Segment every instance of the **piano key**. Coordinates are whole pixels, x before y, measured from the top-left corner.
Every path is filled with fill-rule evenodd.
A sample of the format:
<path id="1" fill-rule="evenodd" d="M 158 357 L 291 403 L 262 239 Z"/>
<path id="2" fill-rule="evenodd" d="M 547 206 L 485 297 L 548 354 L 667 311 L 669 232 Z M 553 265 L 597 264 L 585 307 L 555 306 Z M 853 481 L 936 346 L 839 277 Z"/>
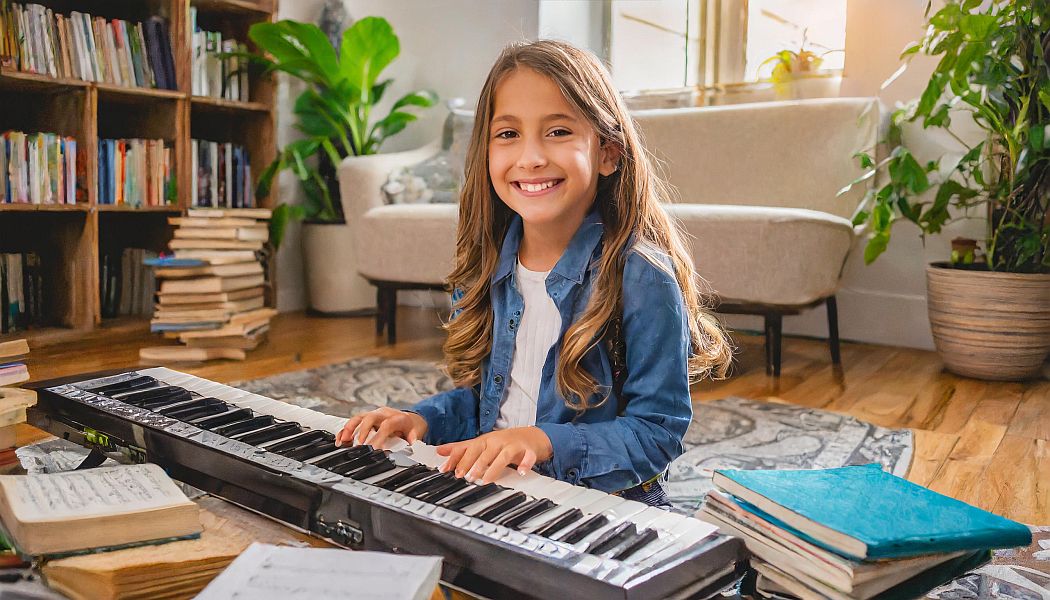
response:
<path id="1" fill-rule="evenodd" d="M 205 416 L 219 414 L 227 411 L 230 407 L 221 401 L 213 398 L 203 398 L 205 399 L 194 400 L 178 406 L 166 407 L 156 410 L 161 414 L 183 421 L 187 421 Z"/>
<path id="2" fill-rule="evenodd" d="M 590 534 L 608 524 L 608 518 L 600 514 L 592 516 L 580 524 L 564 533 L 555 540 L 569 544 L 574 544 L 582 540 Z"/>
<path id="3" fill-rule="evenodd" d="M 308 462 L 313 459 L 326 455 L 337 449 L 332 442 L 321 441 L 314 445 L 307 445 L 291 451 L 279 453 L 291 459 L 303 462 Z"/>
<path id="4" fill-rule="evenodd" d="M 546 513 L 556 506 L 552 501 L 546 498 L 539 498 L 530 506 L 526 508 L 520 509 L 517 513 L 502 520 L 500 524 L 511 529 L 520 530 L 521 525 L 542 514 Z"/>
<path id="5" fill-rule="evenodd" d="M 428 472 L 430 469 L 424 465 L 417 464 L 409 467 L 404 470 L 387 478 L 374 483 L 373 485 L 389 490 L 393 490 L 408 482 L 412 477 L 420 477 L 424 473 Z"/>
<path id="6" fill-rule="evenodd" d="M 250 419 L 216 427 L 214 430 L 217 434 L 229 437 L 238 434 L 256 430 L 274 424 L 273 416 L 265 415 L 248 418 Z"/>
<path id="7" fill-rule="evenodd" d="M 502 487 L 495 484 L 490 484 L 495 486 L 496 491 L 487 497 L 465 506 L 459 511 L 469 516 L 475 516 L 479 513 L 485 510 L 491 506 L 516 493 L 521 493 L 514 490 Z"/>
<path id="8" fill-rule="evenodd" d="M 450 484 L 438 490 L 429 492 L 420 497 L 420 500 L 430 503 L 436 503 L 473 485 L 462 479 L 454 478 Z"/>
<path id="9" fill-rule="evenodd" d="M 281 422 L 259 430 L 234 436 L 233 439 L 252 445 L 259 445 L 268 442 L 286 438 L 290 435 L 301 433 L 302 429 L 297 423 L 287 422 Z"/>
<path id="10" fill-rule="evenodd" d="M 351 448 L 342 448 L 332 454 L 324 456 L 317 460 L 311 461 L 312 464 L 320 468 L 327 468 L 357 457 L 363 456 L 374 451 L 373 447 L 367 446 L 362 446 Z"/>
<path id="11" fill-rule="evenodd" d="M 167 396 L 157 397 L 136 403 L 141 408 L 153 411 L 179 403 L 193 399 L 192 394 L 184 389 Z"/>
<path id="12" fill-rule="evenodd" d="M 358 480 L 363 480 L 378 475 L 385 474 L 399 467 L 387 458 L 385 458 L 380 461 L 371 465 L 367 465 L 353 471 L 342 473 L 346 476 Z"/>
<path id="13" fill-rule="evenodd" d="M 481 520 L 490 522 L 499 516 L 509 511 L 527 500 L 527 496 L 521 492 L 513 491 L 511 494 L 480 511 L 472 516 Z"/>
<path id="14" fill-rule="evenodd" d="M 658 538 L 658 534 L 657 530 L 651 529 L 645 529 L 631 539 L 627 540 L 611 551 L 611 559 L 623 561 Z"/>
<path id="15" fill-rule="evenodd" d="M 145 401 L 156 398 L 168 397 L 177 394 L 188 393 L 188 391 L 179 387 L 164 385 L 145 389 L 140 389 L 118 393 L 110 394 L 109 397 L 129 404 L 138 405 Z"/>
<path id="16" fill-rule="evenodd" d="M 77 384 L 77 387 L 102 395 L 108 395 L 113 392 L 127 391 L 156 385 L 158 383 L 155 378 L 147 376 L 142 376 L 120 382 L 92 387 L 86 387 L 81 384 Z"/>
<path id="17" fill-rule="evenodd" d="M 188 421 L 192 424 L 203 429 L 213 429 L 220 426 L 242 421 L 253 417 L 251 411 L 244 409 L 234 409 L 227 412 L 215 415 Z"/>
<path id="18" fill-rule="evenodd" d="M 673 558 L 693 546 L 717 532 L 717 528 L 705 522 L 694 519 L 690 519 L 680 527 L 680 534 L 670 542 L 655 552 L 645 557 L 637 555 L 630 561 L 642 568 L 649 568 L 666 560 Z"/>
<path id="19" fill-rule="evenodd" d="M 572 508 L 549 520 L 542 524 L 534 533 L 544 537 L 550 537 L 582 518 L 584 514 L 577 508 Z"/>
<path id="20" fill-rule="evenodd" d="M 169 416 L 171 412 L 175 412 L 187 408 L 194 408 L 204 406 L 206 403 L 204 398 L 197 398 L 191 397 L 190 399 L 164 406 L 152 409 L 153 411 L 166 416 Z"/>
<path id="21" fill-rule="evenodd" d="M 431 477 L 421 477 L 409 484 L 405 484 L 396 489 L 398 492 L 411 497 L 415 497 L 421 492 L 429 490 L 435 485 L 449 481 L 452 477 L 447 473 L 439 473 L 435 470 L 429 470 L 434 475 Z"/>
<path id="22" fill-rule="evenodd" d="M 586 553 L 591 554 L 600 555 L 616 546 L 626 539 L 633 537 L 638 532 L 633 524 L 628 521 L 624 521 L 619 524 L 609 529 L 599 536 L 586 548 Z"/>
<path id="23" fill-rule="evenodd" d="M 575 504 L 586 514 L 593 514 L 602 513 L 629 501 L 621 497 L 613 495 L 603 492 L 602 496 L 587 504 Z"/>
<path id="24" fill-rule="evenodd" d="M 332 442 L 331 436 L 327 432 L 311 431 L 305 431 L 284 440 L 279 440 L 265 444 L 263 448 L 269 452 L 281 454 L 285 452 L 294 451 L 302 448 L 309 447 L 318 442 Z"/>
<path id="25" fill-rule="evenodd" d="M 355 469 L 361 466 L 372 464 L 378 462 L 386 457 L 385 451 L 380 450 L 373 450 L 373 451 L 352 457 L 347 457 L 343 460 L 335 463 L 328 467 L 323 467 L 335 472 L 344 472 Z"/>
<path id="26" fill-rule="evenodd" d="M 609 497 L 609 494 L 596 489 L 584 488 L 582 492 L 558 503 L 564 506 L 584 509 L 582 508 L 597 501 Z"/>
<path id="27" fill-rule="evenodd" d="M 464 493 L 448 498 L 437 503 L 438 505 L 455 512 L 461 512 L 467 507 L 479 502 L 500 492 L 500 487 L 490 483 L 482 486 L 468 487 Z"/>

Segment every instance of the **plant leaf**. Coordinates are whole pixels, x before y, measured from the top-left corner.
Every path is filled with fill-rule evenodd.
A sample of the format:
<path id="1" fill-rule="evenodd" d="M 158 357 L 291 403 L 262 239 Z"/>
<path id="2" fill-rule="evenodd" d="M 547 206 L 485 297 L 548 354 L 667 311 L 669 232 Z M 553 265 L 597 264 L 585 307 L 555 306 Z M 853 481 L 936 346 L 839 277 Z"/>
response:
<path id="1" fill-rule="evenodd" d="M 344 33 L 340 51 L 340 68 L 342 75 L 359 90 L 365 91 L 373 89 L 380 73 L 399 55 L 400 50 L 399 41 L 389 23 L 381 17 L 366 17 L 356 22 Z"/>

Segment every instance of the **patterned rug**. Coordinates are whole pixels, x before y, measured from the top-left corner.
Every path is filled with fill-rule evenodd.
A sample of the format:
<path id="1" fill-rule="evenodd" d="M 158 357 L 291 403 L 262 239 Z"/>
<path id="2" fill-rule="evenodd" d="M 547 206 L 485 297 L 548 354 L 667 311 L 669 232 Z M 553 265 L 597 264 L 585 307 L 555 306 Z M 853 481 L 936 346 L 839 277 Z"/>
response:
<path id="1" fill-rule="evenodd" d="M 711 487 L 712 471 L 719 468 L 762 469 L 778 468 L 785 469 L 825 468 L 878 462 L 888 471 L 901 476 L 906 473 L 911 460 L 913 444 L 912 431 L 886 429 L 843 415 L 791 405 L 736 398 L 726 398 L 698 405 L 685 439 L 686 452 L 670 466 L 667 490 L 677 511 L 690 514 L 696 510 Z M 452 388 L 451 382 L 434 363 L 368 357 L 315 369 L 293 372 L 260 379 L 231 383 L 235 387 L 334 415 L 347 416 L 383 406 L 406 409 L 424 397 Z"/>

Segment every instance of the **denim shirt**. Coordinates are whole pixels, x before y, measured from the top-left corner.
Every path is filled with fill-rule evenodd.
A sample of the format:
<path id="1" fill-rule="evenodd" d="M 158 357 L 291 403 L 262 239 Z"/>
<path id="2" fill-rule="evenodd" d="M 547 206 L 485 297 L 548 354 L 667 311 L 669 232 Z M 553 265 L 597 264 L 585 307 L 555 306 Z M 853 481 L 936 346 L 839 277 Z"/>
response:
<path id="1" fill-rule="evenodd" d="M 625 346 L 627 374 L 621 389 L 626 409 L 618 415 L 618 400 L 613 393 L 603 404 L 580 413 L 568 407 L 556 390 L 556 368 L 563 334 L 583 313 L 597 276 L 604 229 L 598 211 L 591 211 L 546 280 L 546 289 L 561 315 L 560 339 L 549 351 L 543 368 L 535 424 L 550 438 L 554 457 L 536 466 L 538 472 L 564 481 L 613 492 L 633 487 L 662 473 L 683 451 L 682 441 L 692 415 L 687 366 L 691 346 L 687 317 L 681 290 L 671 271 L 670 257 L 662 256 L 665 268 L 658 268 L 636 250 L 630 250 L 624 267 L 622 333 Z M 481 382 L 471 387 L 461 387 L 424 399 L 412 409 L 428 422 L 426 443 L 441 444 L 465 440 L 492 431 L 508 387 L 518 325 L 524 305 L 514 280 L 518 249 L 522 235 L 522 221 L 516 216 L 503 241 L 499 263 L 490 285 L 494 321 L 491 354 L 483 361 Z M 582 365 L 605 391 L 614 385 L 608 346 L 600 342 L 583 357 Z M 597 402 L 602 394 L 595 394 L 589 403 Z"/>

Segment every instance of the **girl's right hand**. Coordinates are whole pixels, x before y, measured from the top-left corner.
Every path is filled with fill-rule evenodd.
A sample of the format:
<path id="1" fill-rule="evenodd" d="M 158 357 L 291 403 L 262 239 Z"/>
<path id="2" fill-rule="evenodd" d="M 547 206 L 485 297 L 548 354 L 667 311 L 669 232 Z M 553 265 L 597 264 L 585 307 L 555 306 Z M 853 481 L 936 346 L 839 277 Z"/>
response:
<path id="1" fill-rule="evenodd" d="M 398 437 L 404 439 L 410 444 L 424 436 L 428 428 L 426 420 L 418 414 L 402 411 L 387 407 L 383 407 L 355 416 L 348 420 L 343 429 L 337 434 L 335 442 L 337 447 L 347 444 L 363 444 L 375 430 L 375 434 L 368 442 L 374 447 L 378 447 L 390 437 Z"/>

